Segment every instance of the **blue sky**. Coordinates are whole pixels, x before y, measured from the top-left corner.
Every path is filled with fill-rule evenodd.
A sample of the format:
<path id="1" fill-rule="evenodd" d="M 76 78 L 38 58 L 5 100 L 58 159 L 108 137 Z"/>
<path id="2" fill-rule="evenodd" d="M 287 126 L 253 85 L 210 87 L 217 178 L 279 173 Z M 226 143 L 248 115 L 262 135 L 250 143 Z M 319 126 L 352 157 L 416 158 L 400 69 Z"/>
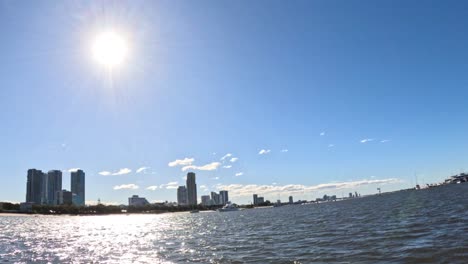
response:
<path id="1" fill-rule="evenodd" d="M 462 1 L 426 2 L 414 1 L 207 1 L 137 1 L 119 2 L 80 1 L 19 3 L 4 0 L 0 5 L 0 71 L 1 171 L 0 200 L 24 201 L 27 168 L 35 168 L 44 170 L 82 168 L 87 176 L 86 200 L 125 204 L 129 195 L 138 194 L 152 200 L 176 200 L 176 190 L 171 187 L 184 184 L 184 166 L 167 166 L 171 162 L 187 158 L 186 165 L 196 172 L 200 195 L 223 188 L 231 190 L 234 202 L 249 202 L 254 191 L 272 200 L 292 194 L 297 198 L 312 199 L 325 193 L 341 195 L 351 191 L 373 194 L 379 186 L 385 191 L 412 186 L 416 174 L 420 183 L 439 181 L 467 167 L 467 81 L 468 60 L 466 30 L 468 5 Z M 124 63 L 109 74 L 93 61 L 90 49 L 96 32 L 110 29 L 120 33 L 128 39 L 129 54 Z M 64 187 L 69 189 L 69 174 L 65 172 Z M 228 152 L 233 156 L 221 160 Z"/>

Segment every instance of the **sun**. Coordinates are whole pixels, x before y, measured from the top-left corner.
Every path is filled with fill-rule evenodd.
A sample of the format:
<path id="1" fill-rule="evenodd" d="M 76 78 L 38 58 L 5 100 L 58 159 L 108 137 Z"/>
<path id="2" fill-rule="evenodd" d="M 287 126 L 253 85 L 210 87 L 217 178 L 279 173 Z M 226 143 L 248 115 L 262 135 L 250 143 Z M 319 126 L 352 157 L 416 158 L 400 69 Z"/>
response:
<path id="1" fill-rule="evenodd" d="M 125 60 L 127 56 L 128 50 L 128 46 L 126 41 L 124 37 L 114 31 L 108 31 L 98 34 L 95 38 L 92 47 L 92 53 L 95 60 L 100 64 L 108 68 L 112 68 L 121 65 Z"/>

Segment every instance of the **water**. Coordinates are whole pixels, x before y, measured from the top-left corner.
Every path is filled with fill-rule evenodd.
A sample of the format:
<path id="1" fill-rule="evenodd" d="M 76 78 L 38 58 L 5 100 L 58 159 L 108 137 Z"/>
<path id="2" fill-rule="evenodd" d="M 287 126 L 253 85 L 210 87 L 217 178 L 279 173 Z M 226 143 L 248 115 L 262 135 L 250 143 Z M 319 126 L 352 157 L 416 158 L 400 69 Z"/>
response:
<path id="1" fill-rule="evenodd" d="M 19 262 L 130 263 L 300 263 L 374 263 L 378 262 L 401 263 L 468 263 L 468 183 L 425 190 L 402 192 L 332 203 L 249 210 L 221 213 L 213 212 L 196 214 L 180 213 L 157 215 L 69 216 L 0 216 L 0 263 Z"/>

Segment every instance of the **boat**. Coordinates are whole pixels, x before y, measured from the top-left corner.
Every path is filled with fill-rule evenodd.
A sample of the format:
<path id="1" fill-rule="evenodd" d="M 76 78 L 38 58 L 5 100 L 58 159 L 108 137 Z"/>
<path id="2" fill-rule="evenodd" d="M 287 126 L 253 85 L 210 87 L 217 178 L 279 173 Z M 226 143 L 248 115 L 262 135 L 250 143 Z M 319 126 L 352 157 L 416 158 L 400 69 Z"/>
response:
<path id="1" fill-rule="evenodd" d="M 236 206 L 238 205 L 234 204 L 228 203 L 226 205 L 216 211 L 221 212 L 225 212 L 236 211 L 240 211 L 241 209 Z"/>

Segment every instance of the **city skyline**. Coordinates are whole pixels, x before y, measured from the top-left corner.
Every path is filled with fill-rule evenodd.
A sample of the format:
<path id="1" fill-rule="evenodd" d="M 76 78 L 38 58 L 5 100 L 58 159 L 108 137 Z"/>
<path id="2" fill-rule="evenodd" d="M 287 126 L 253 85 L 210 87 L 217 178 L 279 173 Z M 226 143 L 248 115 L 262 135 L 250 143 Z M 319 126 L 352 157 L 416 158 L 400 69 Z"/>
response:
<path id="1" fill-rule="evenodd" d="M 49 205 L 72 204 L 79 206 L 85 206 L 85 194 L 86 190 L 85 179 L 85 174 L 83 170 L 78 169 L 70 171 L 70 190 L 65 189 L 62 184 L 63 180 L 63 174 L 61 170 L 50 170 L 46 173 L 34 168 L 27 170 L 26 179 L 26 187 L 25 200 L 20 202 L 30 203 L 38 205 Z"/>
<path id="2" fill-rule="evenodd" d="M 363 195 L 414 187 L 417 180 L 420 184 L 438 182 L 467 168 L 464 154 L 468 141 L 464 134 L 467 112 L 463 98 L 468 97 L 465 48 L 468 38 L 461 33 L 468 23 L 463 2 L 421 4 L 416 2 L 394 1 L 377 5 L 370 0 L 337 6 L 332 2 L 299 1 L 284 6 L 277 1 L 243 3 L 144 2 L 84 3 L 68 2 L 0 3 L 0 25 L 3 37 L 0 43 L 1 65 L 0 118 L 4 128 L 0 132 L 3 139 L 0 201 L 24 202 L 25 172 L 30 168 L 55 168 L 67 174 L 80 168 L 86 172 L 86 203 L 125 204 L 133 194 L 155 201 L 177 201 L 177 187 L 185 184 L 188 170 L 197 173 L 198 199 L 213 192 L 228 191 L 231 200 L 246 204 L 252 201 L 252 193 L 273 201 L 293 195 L 295 199 L 313 200 L 326 194 L 340 197 L 357 191 Z M 102 46 L 110 41 L 120 43 L 121 56 L 109 61 Z M 70 186 L 71 179 L 64 176 L 62 186 Z"/>

